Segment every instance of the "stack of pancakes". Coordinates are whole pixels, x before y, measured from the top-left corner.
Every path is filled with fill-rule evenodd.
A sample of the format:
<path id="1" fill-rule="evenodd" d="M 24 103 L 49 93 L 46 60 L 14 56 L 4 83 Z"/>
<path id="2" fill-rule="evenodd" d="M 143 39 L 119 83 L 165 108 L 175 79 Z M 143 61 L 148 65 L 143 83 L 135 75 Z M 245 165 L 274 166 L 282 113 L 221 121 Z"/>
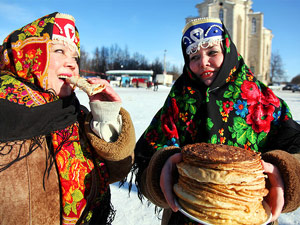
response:
<path id="1" fill-rule="evenodd" d="M 267 220 L 267 215 L 262 203 L 263 197 L 267 195 L 268 191 L 265 187 L 265 176 L 263 173 L 260 154 L 253 151 L 231 146 L 202 143 L 198 143 L 185 146 L 182 150 L 183 158 L 183 162 L 177 164 L 179 175 L 178 183 L 174 185 L 174 191 L 178 198 L 179 205 L 187 212 L 197 218 L 203 221 L 214 224 L 261 224 Z"/>

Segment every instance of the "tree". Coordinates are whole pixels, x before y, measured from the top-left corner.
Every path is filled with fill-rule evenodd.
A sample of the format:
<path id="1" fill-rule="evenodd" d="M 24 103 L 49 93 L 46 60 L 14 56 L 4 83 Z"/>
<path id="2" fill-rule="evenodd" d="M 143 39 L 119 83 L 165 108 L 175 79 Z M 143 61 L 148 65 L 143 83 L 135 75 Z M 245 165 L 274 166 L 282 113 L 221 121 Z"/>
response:
<path id="1" fill-rule="evenodd" d="M 291 80 L 291 83 L 296 84 L 300 84 L 300 74 L 299 74 Z"/>
<path id="2" fill-rule="evenodd" d="M 173 75 L 173 79 L 174 81 L 178 79 L 178 78 L 181 74 L 179 68 L 174 65 L 173 64 L 172 68 L 167 72 Z"/>
<path id="3" fill-rule="evenodd" d="M 271 61 L 271 67 L 270 82 L 278 82 L 286 79 L 286 78 L 283 66 L 282 60 L 280 55 L 277 50 L 277 52 L 273 53 L 272 52 Z"/>
<path id="4" fill-rule="evenodd" d="M 123 50 L 116 44 L 109 47 L 96 47 L 90 60 L 87 53 L 82 49 L 81 60 L 81 69 L 85 70 L 89 70 L 93 72 L 104 73 L 109 70 L 118 70 L 122 69 L 127 70 L 153 70 L 153 80 L 155 80 L 156 74 L 163 74 L 163 65 L 161 61 L 160 61 L 158 57 L 151 63 L 149 63 L 145 56 L 137 52 L 130 54 L 127 45 Z M 174 80 L 177 79 L 180 74 L 178 68 L 174 65 L 172 66 L 168 65 L 169 68 L 167 72 L 173 74 Z"/>
<path id="5" fill-rule="evenodd" d="M 83 45 L 80 50 L 80 70 L 89 70 L 90 68 L 90 66 L 91 62 L 90 62 L 88 53 L 84 50 Z M 82 75 L 87 75 L 84 73 L 82 73 Z"/>
<path id="6" fill-rule="evenodd" d="M 98 72 L 100 71 L 100 68 L 101 64 L 100 66 L 101 61 L 100 56 L 100 51 L 98 47 L 97 47 L 94 52 L 94 55 L 92 60 L 91 61 L 91 67 L 93 71 Z"/>
<path id="7" fill-rule="evenodd" d="M 153 71 L 153 80 L 157 79 L 156 78 L 157 73 L 158 74 L 162 74 L 163 72 L 163 65 L 158 57 L 156 58 L 155 58 L 154 62 L 152 62 L 151 68 Z"/>

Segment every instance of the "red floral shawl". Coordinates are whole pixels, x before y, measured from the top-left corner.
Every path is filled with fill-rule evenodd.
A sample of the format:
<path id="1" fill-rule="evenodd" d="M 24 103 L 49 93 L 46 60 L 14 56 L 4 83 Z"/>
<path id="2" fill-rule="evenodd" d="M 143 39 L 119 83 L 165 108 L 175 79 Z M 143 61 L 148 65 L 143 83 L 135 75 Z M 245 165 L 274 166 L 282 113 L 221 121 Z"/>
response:
<path id="1" fill-rule="evenodd" d="M 97 206 L 105 209 L 109 207 L 99 206 L 105 195 L 109 198 L 108 189 L 108 174 L 104 162 L 96 156 L 91 147 L 86 144 L 82 145 L 83 137 L 78 120 L 82 115 L 78 101 L 74 94 L 68 98 L 62 99 L 47 90 L 47 70 L 49 63 L 49 45 L 57 28 L 54 24 L 60 23 L 57 18 L 58 13 L 53 13 L 37 20 L 13 32 L 5 39 L 0 52 L 1 59 L 0 64 L 1 73 L 0 78 L 0 108 L 1 122 L 0 141 L 3 143 L 11 141 L 28 139 L 37 140 L 36 138 L 44 135 L 50 139 L 49 148 L 51 156 L 55 158 L 55 162 L 58 168 L 61 187 L 62 205 L 62 224 L 74 224 L 90 220 L 92 216 L 92 209 Z M 31 148 L 25 156 L 19 156 L 7 165 L 1 165 L 1 172 L 17 161 L 21 160 L 35 150 L 39 142 L 35 141 L 36 145 Z M 73 39 L 79 53 L 79 37 L 76 29 Z M 63 18 L 60 13 L 60 19 L 71 24 L 70 15 Z"/>
<path id="2" fill-rule="evenodd" d="M 168 146 L 176 146 L 181 147 L 188 144 L 203 142 L 236 146 L 255 151 L 264 152 L 274 149 L 280 149 L 292 152 L 296 151 L 298 145 L 294 139 L 294 135 L 300 132 L 300 126 L 293 120 L 289 109 L 285 102 L 279 98 L 265 85 L 257 80 L 238 53 L 227 31 L 224 26 L 224 38 L 223 42 L 224 50 L 224 61 L 214 82 L 208 87 L 205 85 L 193 74 L 188 65 L 188 57 L 183 46 L 183 53 L 186 63 L 181 76 L 177 79 L 170 92 L 164 104 L 154 117 L 146 130 L 137 143 L 135 151 L 136 155 L 134 169 L 137 177 L 136 181 L 138 188 L 141 177 L 151 158 L 155 151 Z M 192 224 L 192 222 L 179 213 L 178 217 L 173 215 L 170 224 Z"/>

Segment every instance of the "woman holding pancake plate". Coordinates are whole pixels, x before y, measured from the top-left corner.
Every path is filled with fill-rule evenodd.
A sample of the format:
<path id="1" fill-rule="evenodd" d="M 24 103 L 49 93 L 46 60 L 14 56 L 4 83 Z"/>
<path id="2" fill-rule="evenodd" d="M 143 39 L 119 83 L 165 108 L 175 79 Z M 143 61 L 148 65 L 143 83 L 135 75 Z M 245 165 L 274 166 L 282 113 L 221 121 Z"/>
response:
<path id="1" fill-rule="evenodd" d="M 172 189 L 178 175 L 177 173 L 176 164 L 182 161 L 181 148 L 189 144 L 202 143 L 220 144 L 239 147 L 261 153 L 263 167 L 270 184 L 267 188 L 269 193 L 265 200 L 271 209 L 272 215 L 271 221 L 276 221 L 281 213 L 290 212 L 297 209 L 300 204 L 300 181 L 297 174 L 300 170 L 300 127 L 293 119 L 288 107 L 284 101 L 276 96 L 269 88 L 259 81 L 255 77 L 239 54 L 226 29 L 219 19 L 209 18 L 200 18 L 187 23 L 184 29 L 181 43 L 185 64 L 182 75 L 175 82 L 164 104 L 154 117 L 151 123 L 137 143 L 135 150 L 135 163 L 132 169 L 136 176 L 135 182 L 138 188 L 140 199 L 144 196 L 154 204 L 165 209 L 163 215 L 162 224 L 193 224 L 193 220 L 180 213 L 175 202 L 176 197 Z"/>
<path id="2" fill-rule="evenodd" d="M 115 211 L 110 201 L 110 183 L 123 179 L 129 173 L 133 160 L 133 152 L 135 144 L 135 135 L 130 116 L 121 106 L 121 99 L 106 81 L 96 78 L 86 80 L 79 77 L 79 37 L 74 18 L 70 15 L 59 13 L 51 13 L 11 33 L 4 41 L 0 49 L 0 113 L 1 117 L 0 128 L 0 177 L 1 181 L 0 224 L 45 224 L 49 225 L 66 224 L 110 224 L 114 217 Z M 75 85 L 86 91 L 89 95 L 91 112 L 80 104 L 74 92 Z"/>

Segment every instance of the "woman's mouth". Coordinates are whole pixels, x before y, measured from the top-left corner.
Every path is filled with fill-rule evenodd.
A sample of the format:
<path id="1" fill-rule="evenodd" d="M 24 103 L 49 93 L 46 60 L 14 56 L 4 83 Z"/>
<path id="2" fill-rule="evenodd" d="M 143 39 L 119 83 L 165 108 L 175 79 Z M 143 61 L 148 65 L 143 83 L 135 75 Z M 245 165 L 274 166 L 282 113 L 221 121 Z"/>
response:
<path id="1" fill-rule="evenodd" d="M 59 77 L 58 78 L 64 81 L 66 80 L 66 78 L 73 76 L 71 75 L 65 74 L 61 74 L 57 76 Z"/>
<path id="2" fill-rule="evenodd" d="M 208 78 L 212 77 L 214 75 L 214 71 L 204 71 L 204 72 L 200 74 L 200 77 L 205 79 Z"/>

